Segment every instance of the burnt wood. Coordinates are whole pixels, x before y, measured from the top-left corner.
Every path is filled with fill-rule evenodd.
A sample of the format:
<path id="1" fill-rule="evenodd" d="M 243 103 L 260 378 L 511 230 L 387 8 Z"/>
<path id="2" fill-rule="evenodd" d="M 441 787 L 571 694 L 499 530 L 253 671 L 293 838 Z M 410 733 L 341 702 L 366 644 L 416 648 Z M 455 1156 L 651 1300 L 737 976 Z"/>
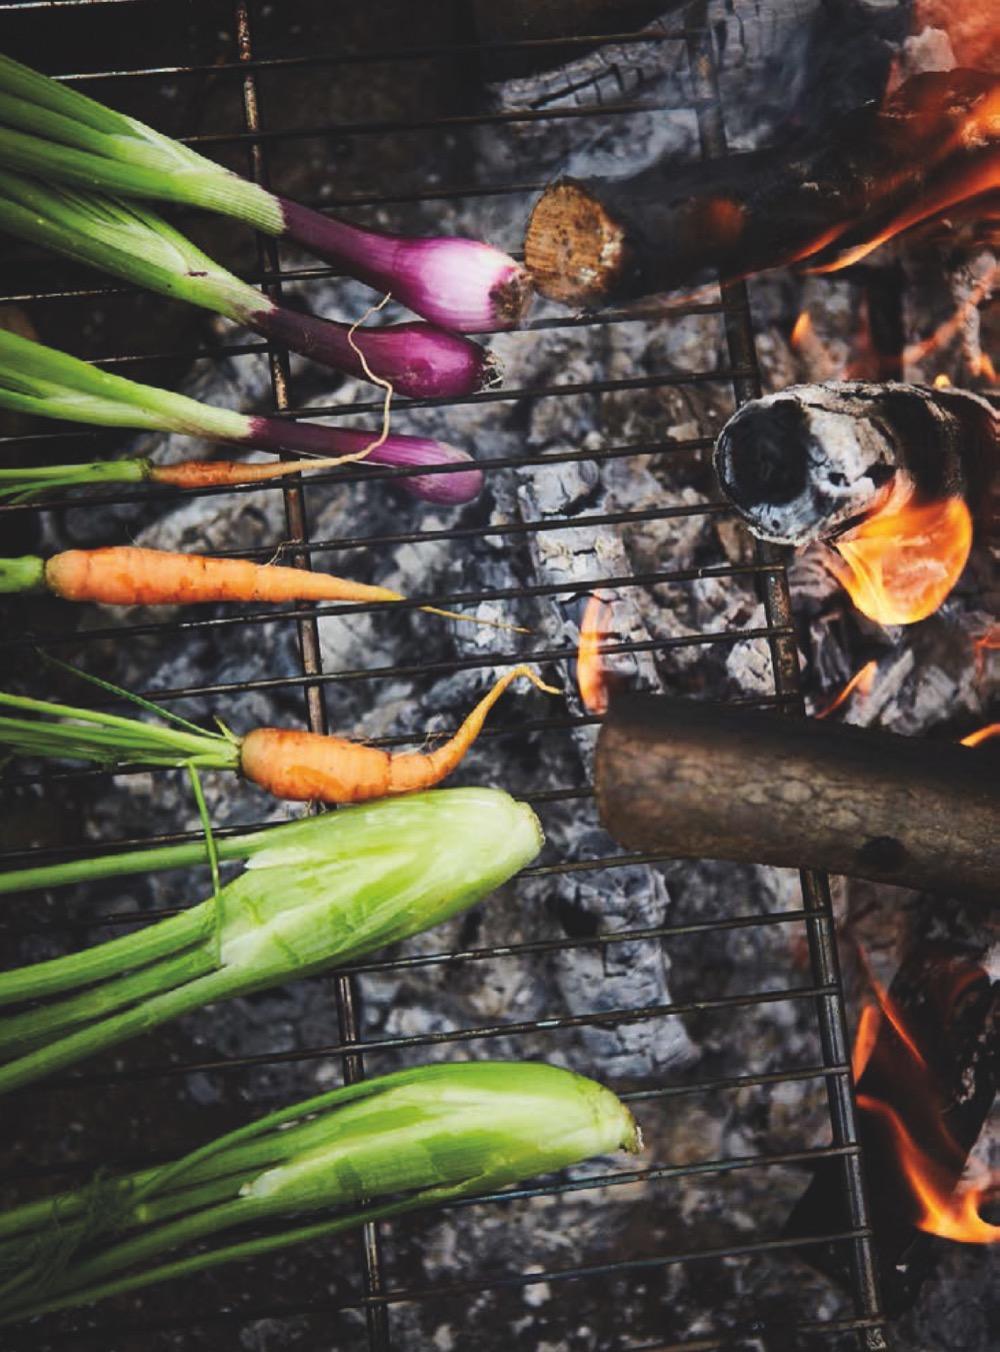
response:
<path id="1" fill-rule="evenodd" d="M 901 1167 L 897 1141 L 884 1116 L 867 1105 L 874 1099 L 897 1113 L 913 1143 L 936 1163 L 940 1179 L 954 1189 L 993 1105 L 1000 1074 L 1000 990 L 975 959 L 936 943 L 919 943 L 901 965 L 888 990 L 893 1010 L 923 1059 L 918 1061 L 890 1020 L 882 1017 L 871 1053 L 857 1081 L 860 1144 L 886 1312 L 896 1317 L 912 1305 L 944 1242 L 917 1227 L 920 1210 Z M 811 1182 L 788 1218 L 786 1234 L 805 1237 L 830 1228 L 848 1228 L 840 1160 L 820 1160 Z M 800 1255 L 813 1266 L 849 1286 L 850 1273 L 844 1246 L 806 1245 Z"/>
<path id="2" fill-rule="evenodd" d="M 991 520 L 992 495 L 1000 462 L 1000 411 L 987 396 L 955 389 L 939 389 L 898 383 L 831 382 L 793 386 L 745 405 L 724 425 L 716 446 L 714 462 L 721 489 L 755 535 L 774 542 L 797 545 L 834 536 L 854 524 L 879 503 L 888 484 L 902 474 L 918 500 L 927 501 L 963 495 L 974 517 L 984 524 Z"/>
<path id="3" fill-rule="evenodd" d="M 872 103 L 814 130 L 793 133 L 783 145 L 697 165 L 680 165 L 666 158 L 630 177 L 611 179 L 562 179 L 547 190 L 533 208 L 525 238 L 525 261 L 540 292 L 566 304 L 594 306 L 750 274 L 809 258 L 811 266 L 835 259 L 840 251 L 876 238 L 904 213 L 915 223 L 1000 187 L 1000 130 L 990 100 L 996 98 L 996 78 L 986 73 L 959 69 L 913 76 L 880 108 Z M 982 127 L 967 135 L 970 118 L 979 113 Z"/>
<path id="4" fill-rule="evenodd" d="M 1000 781 L 992 754 L 987 750 L 700 701 L 630 693 L 614 699 L 599 735 L 595 766 L 598 809 L 603 825 L 623 847 L 677 858 L 720 859 L 823 870 L 928 890 L 954 891 L 994 901 L 1000 886 Z"/>

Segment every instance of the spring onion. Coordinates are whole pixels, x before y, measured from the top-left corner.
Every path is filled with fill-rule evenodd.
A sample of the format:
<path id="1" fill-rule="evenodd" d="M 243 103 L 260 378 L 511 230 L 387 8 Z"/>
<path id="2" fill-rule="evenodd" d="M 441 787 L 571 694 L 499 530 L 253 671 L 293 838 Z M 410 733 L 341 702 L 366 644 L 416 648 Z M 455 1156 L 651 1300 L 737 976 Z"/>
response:
<path id="1" fill-rule="evenodd" d="M 481 899 L 536 856 L 543 837 L 532 810 L 498 790 L 473 788 L 418 794 L 283 825 L 244 839 L 247 868 L 212 897 L 172 917 L 80 952 L 0 973 L 0 1006 L 37 1002 L 0 1020 L 0 1093 L 8 1092 L 208 1003 L 255 991 L 340 964 L 431 927 Z"/>
<path id="2" fill-rule="evenodd" d="M 422 1066 L 337 1089 L 266 1116 L 172 1162 L 11 1210 L 0 1218 L 0 1265 L 8 1276 L 0 1291 L 0 1320 L 7 1323 L 193 1273 L 237 1259 L 254 1257 L 371 1221 L 489 1191 L 620 1149 L 638 1154 L 642 1135 L 628 1109 L 610 1090 L 583 1076 L 543 1063 L 486 1061 Z M 264 1236 L 220 1235 L 265 1221 L 269 1228 Z"/>
<path id="3" fill-rule="evenodd" d="M 89 424 L 169 432 L 279 453 L 294 452 L 319 459 L 280 464 L 190 460 L 161 466 L 142 458 L 69 465 L 0 469 L 0 497 L 22 502 L 52 489 L 100 484 L 153 482 L 182 487 L 199 487 L 261 481 L 304 470 L 326 469 L 346 460 L 363 460 L 384 465 L 419 468 L 454 463 L 455 472 L 400 477 L 401 486 L 418 498 L 452 506 L 475 499 L 482 487 L 482 476 L 467 453 L 434 439 L 357 429 L 343 429 L 216 408 L 183 395 L 107 372 L 51 347 L 0 329 L 0 405 L 15 411 Z"/>
<path id="4" fill-rule="evenodd" d="M 150 289 L 222 315 L 287 348 L 327 366 L 388 385 L 397 393 L 413 397 L 459 397 L 496 383 L 499 369 L 491 355 L 467 338 L 418 321 L 362 330 L 278 305 L 222 267 L 160 217 L 139 204 L 42 182 L 0 169 L 0 229 Z"/>
<path id="5" fill-rule="evenodd" d="M 51 181 L 133 197 L 193 205 L 233 217 L 263 232 L 293 241 L 381 292 L 388 291 L 416 313 L 446 328 L 467 332 L 514 328 L 520 320 L 531 296 L 527 272 L 509 256 L 480 241 L 445 237 L 411 239 L 358 227 L 284 199 L 218 165 L 171 138 L 9 58 L 0 56 L 0 125 L 0 164 Z"/>
<path id="6" fill-rule="evenodd" d="M 190 772 L 211 769 L 234 771 L 278 798 L 351 804 L 430 788 L 455 770 L 480 731 L 490 710 L 511 683 L 523 677 L 549 694 L 560 694 L 557 688 L 544 684 L 529 666 L 518 663 L 497 680 L 449 739 L 432 751 L 393 752 L 340 737 L 295 729 L 257 728 L 241 738 L 223 726 L 221 732 L 209 732 L 137 696 L 93 677 L 86 678 L 168 720 L 156 723 L 0 691 L 0 706 L 18 712 L 0 715 L 0 745 L 21 756 L 90 761 L 106 766 L 186 767 Z"/>

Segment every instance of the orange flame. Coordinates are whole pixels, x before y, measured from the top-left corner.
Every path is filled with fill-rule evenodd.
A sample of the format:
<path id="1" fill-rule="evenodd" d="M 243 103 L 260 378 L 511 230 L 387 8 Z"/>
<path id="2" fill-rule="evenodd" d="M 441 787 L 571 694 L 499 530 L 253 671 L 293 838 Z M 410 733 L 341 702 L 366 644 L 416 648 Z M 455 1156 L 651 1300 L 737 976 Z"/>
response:
<path id="1" fill-rule="evenodd" d="M 790 343 L 793 348 L 800 348 L 814 330 L 811 317 L 808 311 L 803 311 L 798 315 L 790 336 Z"/>
<path id="2" fill-rule="evenodd" d="M 832 273 L 857 263 L 873 251 L 902 232 L 1000 188 L 1000 86 L 985 93 L 969 110 L 958 126 L 939 145 L 927 144 L 928 164 L 940 166 L 941 172 L 927 183 L 927 188 L 916 200 L 905 203 L 873 234 L 843 251 L 831 261 L 815 264 L 806 270 L 819 274 Z M 835 225 L 789 260 L 794 263 L 815 255 L 847 233 L 847 228 Z M 967 163 L 948 164 L 954 153 L 991 146 L 990 153 Z M 928 102 L 921 111 L 915 104 L 912 111 L 933 116 L 934 110 Z M 900 185 L 901 180 L 886 183 L 886 198 Z"/>
<path id="3" fill-rule="evenodd" d="M 875 1045 L 882 1016 L 877 1005 L 871 1004 L 864 1007 L 860 1013 L 851 1060 L 852 1075 L 856 1084 L 869 1061 Z"/>
<path id="4" fill-rule="evenodd" d="M 933 385 L 936 389 L 946 389 L 951 387 L 952 383 L 947 374 L 940 373 L 934 377 Z"/>
<path id="5" fill-rule="evenodd" d="M 1000 723 L 993 723 L 983 727 L 960 739 L 960 744 L 969 747 L 974 747 L 987 740 L 1000 735 Z"/>
<path id="6" fill-rule="evenodd" d="M 852 1055 L 852 1075 L 858 1087 L 857 1102 L 862 1113 L 881 1120 L 889 1128 L 895 1149 L 894 1157 L 916 1209 L 915 1226 L 943 1238 L 970 1243 L 993 1243 L 1000 1240 L 1000 1228 L 982 1220 L 978 1207 L 1000 1182 L 996 1176 L 983 1183 L 957 1188 L 955 1183 L 964 1163 L 964 1154 L 944 1125 L 936 1080 L 905 1025 L 900 1009 L 877 979 L 861 946 L 857 953 L 877 1000 L 861 1010 Z M 913 1104 L 915 1122 L 921 1119 L 939 1157 L 935 1158 L 917 1142 L 896 1106 L 864 1090 L 860 1079 L 870 1064 L 874 1070 L 873 1080 L 897 1091 L 906 1084 Z M 945 1002 L 953 1009 L 962 995 L 984 975 L 976 964 L 963 963 L 953 970 Z M 879 1042 L 884 1019 L 889 1022 L 906 1050 L 901 1054 L 896 1045 Z"/>
<path id="7" fill-rule="evenodd" d="M 609 699 L 609 684 L 601 655 L 601 649 L 611 633 L 613 608 L 598 592 L 589 597 L 581 622 L 577 666 L 577 678 L 581 700 L 587 711 L 602 716 L 607 710 Z"/>
<path id="8" fill-rule="evenodd" d="M 974 535 L 971 515 L 963 499 L 955 497 L 921 505 L 910 503 L 894 508 L 888 503 L 834 542 L 826 561 L 858 610 L 879 624 L 911 624 L 934 613 L 950 593 L 966 565 Z"/>
<path id="9" fill-rule="evenodd" d="M 915 1143 L 898 1113 L 887 1104 L 866 1094 L 858 1094 L 857 1102 L 862 1111 L 879 1116 L 888 1124 L 896 1143 L 899 1162 L 921 1211 L 914 1223 L 922 1230 L 953 1241 L 984 1244 L 1000 1242 L 1000 1227 L 984 1221 L 979 1214 L 979 1205 L 993 1190 L 992 1182 L 952 1191 L 947 1173 Z"/>
<path id="10" fill-rule="evenodd" d="M 878 668 L 878 661 L 873 659 L 864 665 L 846 684 L 834 700 L 814 715 L 818 719 L 826 718 L 844 703 L 856 689 L 863 696 L 869 695 L 873 687 Z"/>

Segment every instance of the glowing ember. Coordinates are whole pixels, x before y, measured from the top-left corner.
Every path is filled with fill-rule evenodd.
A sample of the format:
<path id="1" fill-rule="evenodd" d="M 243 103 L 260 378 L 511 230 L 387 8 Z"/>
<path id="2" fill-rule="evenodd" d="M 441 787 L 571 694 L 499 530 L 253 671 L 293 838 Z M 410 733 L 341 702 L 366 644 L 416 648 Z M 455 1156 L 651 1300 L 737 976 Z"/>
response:
<path id="1" fill-rule="evenodd" d="M 975 669 L 978 677 L 982 675 L 986 661 L 986 655 L 988 651 L 1000 649 L 1000 625 L 993 625 L 974 640 L 975 662 Z"/>
<path id="2" fill-rule="evenodd" d="M 919 621 L 934 613 L 949 595 L 965 567 L 972 544 L 973 530 L 971 515 L 963 499 L 955 497 L 921 505 L 908 504 L 893 508 L 891 502 L 832 543 L 826 562 L 859 611 L 878 623 L 904 625 Z"/>
<path id="3" fill-rule="evenodd" d="M 969 747 L 974 747 L 987 740 L 1000 735 L 1000 723 L 991 723 L 960 739 L 960 744 Z"/>
<path id="4" fill-rule="evenodd" d="M 843 704 L 856 691 L 863 696 L 869 695 L 873 687 L 879 663 L 873 659 L 864 665 L 845 685 L 833 701 L 814 715 L 818 719 L 827 717 Z"/>
<path id="5" fill-rule="evenodd" d="M 953 1241 L 984 1244 L 1000 1242 L 1000 1228 L 983 1220 L 979 1213 L 980 1204 L 993 1190 L 992 1182 L 953 1191 L 950 1185 L 949 1171 L 939 1165 L 916 1145 L 898 1113 L 887 1104 L 864 1094 L 857 1094 L 857 1105 L 863 1112 L 878 1115 L 889 1127 L 895 1140 L 898 1162 L 921 1209 L 914 1223 L 919 1229 Z"/>
<path id="6" fill-rule="evenodd" d="M 583 705 L 592 714 L 602 715 L 607 711 L 609 696 L 609 684 L 601 654 L 602 647 L 607 641 L 612 632 L 613 607 L 596 592 L 588 599 L 581 623 L 577 668 L 578 687 Z"/>
<path id="7" fill-rule="evenodd" d="M 994 264 L 976 284 L 951 316 L 936 328 L 930 336 L 908 345 L 904 350 L 903 359 L 905 365 L 918 364 L 933 354 L 942 350 L 960 335 L 973 318 L 981 303 L 990 298 L 1000 279 L 1000 267 Z M 970 373 L 995 381 L 997 375 L 987 355 L 980 352 L 975 358 L 976 369 Z M 947 375 L 939 374 L 934 378 L 933 385 L 940 389 L 948 388 L 953 384 Z"/>

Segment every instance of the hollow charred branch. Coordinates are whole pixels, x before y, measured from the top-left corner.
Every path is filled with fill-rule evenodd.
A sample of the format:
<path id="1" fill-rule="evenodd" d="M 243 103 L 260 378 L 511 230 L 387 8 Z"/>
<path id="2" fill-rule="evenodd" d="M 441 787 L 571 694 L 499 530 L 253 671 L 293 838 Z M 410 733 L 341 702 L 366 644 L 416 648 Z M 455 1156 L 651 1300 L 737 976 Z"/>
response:
<path id="1" fill-rule="evenodd" d="M 715 467 L 722 490 L 755 535 L 777 543 L 797 545 L 837 535 L 881 504 L 894 484 L 905 495 L 928 501 L 962 495 L 975 517 L 986 518 L 1000 463 L 1000 409 L 990 398 L 971 392 L 893 383 L 833 382 L 795 386 L 744 405 L 723 427 L 715 452 Z"/>
<path id="2" fill-rule="evenodd" d="M 978 71 L 956 70 L 912 76 L 882 107 L 864 106 L 819 132 L 800 132 L 783 145 L 689 167 L 664 158 L 631 177 L 616 179 L 563 179 L 546 190 L 533 209 L 525 239 L 525 261 L 540 292 L 566 304 L 595 306 L 749 274 L 809 259 L 814 265 L 835 261 L 842 250 L 853 249 L 996 190 L 1000 182 L 1000 132 L 995 77 Z"/>
<path id="3" fill-rule="evenodd" d="M 953 1191 L 991 1110 L 1000 1079 L 1000 988 L 977 961 L 937 944 L 922 943 L 910 954 L 895 975 L 888 992 L 895 1021 L 882 1017 L 871 1050 L 857 1081 L 860 1138 L 875 1248 L 886 1310 L 893 1318 L 912 1306 L 939 1250 L 939 1242 L 920 1228 L 921 1206 L 905 1173 L 897 1134 L 888 1127 L 886 1110 L 893 1112 L 922 1157 L 933 1162 L 935 1185 Z M 822 1160 L 785 1226 L 787 1235 L 805 1237 L 829 1228 L 849 1228 L 840 1160 Z M 849 1287 L 851 1278 L 843 1245 L 809 1245 L 800 1254 L 805 1261 Z"/>
<path id="4" fill-rule="evenodd" d="M 680 858 L 709 858 L 818 869 L 929 890 L 953 891 L 994 899 L 1000 884 L 1000 781 L 977 749 L 924 741 L 876 731 L 673 697 L 630 694 L 615 699 L 600 731 L 596 759 L 597 800 L 602 823 L 623 847 Z"/>

